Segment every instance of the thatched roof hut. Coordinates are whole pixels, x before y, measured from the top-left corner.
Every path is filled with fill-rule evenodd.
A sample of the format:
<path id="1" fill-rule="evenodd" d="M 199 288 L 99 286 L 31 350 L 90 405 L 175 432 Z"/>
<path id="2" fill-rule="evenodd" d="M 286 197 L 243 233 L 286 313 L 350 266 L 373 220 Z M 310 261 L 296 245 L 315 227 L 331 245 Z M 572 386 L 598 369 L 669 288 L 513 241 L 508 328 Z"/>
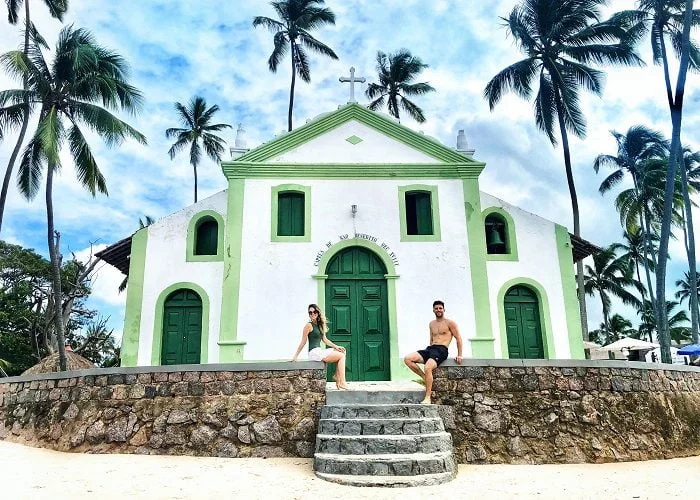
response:
<path id="1" fill-rule="evenodd" d="M 22 375 L 58 372 L 59 370 L 59 353 L 54 353 L 44 358 L 37 364 L 26 370 Z M 71 371 L 95 368 L 94 364 L 88 360 L 72 351 L 67 350 L 66 352 L 67 370 Z"/>

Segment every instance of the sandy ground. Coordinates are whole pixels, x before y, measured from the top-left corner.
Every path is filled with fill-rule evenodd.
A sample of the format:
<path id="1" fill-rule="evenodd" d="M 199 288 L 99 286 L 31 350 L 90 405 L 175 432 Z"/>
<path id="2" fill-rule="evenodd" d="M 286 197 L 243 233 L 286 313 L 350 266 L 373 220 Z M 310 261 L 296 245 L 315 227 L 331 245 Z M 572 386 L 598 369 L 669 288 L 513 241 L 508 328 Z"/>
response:
<path id="1" fill-rule="evenodd" d="M 477 496 L 491 498 L 626 499 L 697 498 L 697 478 L 700 473 L 700 457 L 667 460 L 593 465 L 460 465 L 457 479 L 439 486 L 399 489 L 350 487 L 330 483 L 313 476 L 311 459 L 237 459 L 161 456 L 70 454 L 0 441 L 0 499 L 70 499 L 97 498 L 101 500 L 117 498 L 172 499 L 206 499 L 229 498 L 262 499 L 310 499 L 331 498 L 380 500 L 409 496 L 413 498 L 467 498 Z"/>

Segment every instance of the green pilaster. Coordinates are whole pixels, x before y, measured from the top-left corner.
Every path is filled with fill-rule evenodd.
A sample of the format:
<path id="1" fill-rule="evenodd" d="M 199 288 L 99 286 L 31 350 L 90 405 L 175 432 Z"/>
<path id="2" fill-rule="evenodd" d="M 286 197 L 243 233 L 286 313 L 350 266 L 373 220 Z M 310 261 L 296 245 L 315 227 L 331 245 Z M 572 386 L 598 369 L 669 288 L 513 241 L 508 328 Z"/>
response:
<path id="1" fill-rule="evenodd" d="M 555 229 L 556 241 L 559 263 L 566 318 L 571 359 L 585 359 L 581 326 L 579 306 L 578 307 L 577 287 L 575 279 L 572 251 L 572 245 L 568 230 L 563 226 L 556 224 Z"/>
<path id="2" fill-rule="evenodd" d="M 486 244 L 484 239 L 483 222 L 480 201 L 480 192 L 477 178 L 464 178 L 463 186 L 469 255 L 476 330 L 474 336 L 470 338 L 472 357 L 477 358 L 494 358 L 494 342 L 492 327 L 486 259 Z M 463 338 L 469 338 L 468 332 L 462 332 Z"/>
<path id="3" fill-rule="evenodd" d="M 143 302 L 143 296 L 145 265 L 148 232 L 148 228 L 142 228 L 132 235 L 127 295 L 125 310 L 125 320 L 122 339 L 121 352 L 121 366 L 137 366 Z"/>
<path id="4" fill-rule="evenodd" d="M 240 178 L 229 178 L 228 183 L 227 219 L 226 223 L 224 257 L 224 267 L 222 289 L 222 295 L 221 318 L 219 340 L 219 363 L 242 361 L 245 342 L 237 341 L 237 326 L 239 307 L 239 298 L 241 263 L 241 251 L 243 236 L 243 213 L 245 180 Z"/>

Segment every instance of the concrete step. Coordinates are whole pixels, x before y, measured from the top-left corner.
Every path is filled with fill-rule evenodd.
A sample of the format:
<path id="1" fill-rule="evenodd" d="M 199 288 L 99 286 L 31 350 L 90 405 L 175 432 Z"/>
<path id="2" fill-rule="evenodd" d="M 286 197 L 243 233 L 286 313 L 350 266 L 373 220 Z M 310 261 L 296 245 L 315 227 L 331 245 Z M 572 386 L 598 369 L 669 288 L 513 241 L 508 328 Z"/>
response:
<path id="1" fill-rule="evenodd" d="M 321 408 L 320 419 L 343 419 L 374 418 L 378 419 L 399 418 L 439 418 L 438 407 L 434 405 L 406 404 L 344 404 L 340 405 L 327 405 Z"/>
<path id="2" fill-rule="evenodd" d="M 326 383 L 326 401 L 328 405 L 351 404 L 418 404 L 424 399 L 424 386 L 413 381 L 396 381 L 382 382 L 348 382 L 349 390 L 338 390 L 334 383 Z"/>
<path id="3" fill-rule="evenodd" d="M 351 475 L 331 474 L 316 472 L 317 476 L 327 481 L 350 486 L 367 487 L 391 487 L 400 488 L 420 486 L 427 486 L 440 484 L 453 480 L 457 472 L 455 468 L 456 471 L 433 474 L 426 474 L 414 476 L 394 476 L 372 475 Z"/>
<path id="4" fill-rule="evenodd" d="M 358 436 L 359 435 L 415 435 L 423 433 L 432 433 L 444 431 L 444 423 L 439 417 L 407 418 L 388 418 L 384 419 L 366 418 L 357 418 L 345 419 L 341 418 L 327 419 L 320 419 L 317 433 L 321 434 L 348 435 Z"/>
<path id="5" fill-rule="evenodd" d="M 316 441 L 316 452 L 346 455 L 371 455 L 394 454 L 429 453 L 442 452 L 452 452 L 452 439 L 450 433 L 444 432 L 425 433 L 417 435 L 350 435 L 318 434 Z"/>
<path id="6" fill-rule="evenodd" d="M 350 455 L 341 455 L 329 453 L 316 453 L 314 463 L 314 470 L 319 473 L 360 476 L 366 475 L 383 476 L 416 476 L 430 474 L 450 473 L 456 470 L 456 465 L 451 451 L 428 453 L 369 455 L 362 454 Z"/>

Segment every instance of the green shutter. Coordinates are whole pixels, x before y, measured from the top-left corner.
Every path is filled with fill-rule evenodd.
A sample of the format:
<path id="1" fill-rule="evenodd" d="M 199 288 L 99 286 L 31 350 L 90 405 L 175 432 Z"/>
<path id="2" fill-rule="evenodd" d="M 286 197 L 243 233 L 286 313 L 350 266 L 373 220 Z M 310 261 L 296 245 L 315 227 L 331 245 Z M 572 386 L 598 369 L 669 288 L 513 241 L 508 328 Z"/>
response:
<path id="1" fill-rule="evenodd" d="M 432 209 L 431 204 L 431 193 L 422 191 L 420 192 L 407 192 L 405 196 L 406 212 L 406 226 L 408 235 L 433 235 Z"/>
<path id="2" fill-rule="evenodd" d="M 198 224 L 196 230 L 195 250 L 194 255 L 217 255 L 218 237 L 218 224 L 215 220 L 209 219 Z"/>
<path id="3" fill-rule="evenodd" d="M 303 236 L 305 231 L 304 222 L 305 197 L 303 193 L 293 192 L 284 192 L 278 194 L 278 217 L 277 236 Z"/>

